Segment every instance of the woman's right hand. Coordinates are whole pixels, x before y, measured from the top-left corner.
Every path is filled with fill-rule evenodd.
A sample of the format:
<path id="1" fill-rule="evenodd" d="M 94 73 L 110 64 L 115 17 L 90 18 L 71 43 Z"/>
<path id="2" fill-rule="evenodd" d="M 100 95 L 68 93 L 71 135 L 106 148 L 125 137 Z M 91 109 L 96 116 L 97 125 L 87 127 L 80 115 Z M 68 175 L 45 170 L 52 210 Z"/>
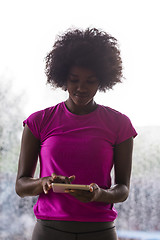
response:
<path id="1" fill-rule="evenodd" d="M 52 187 L 52 183 L 58 183 L 71 184 L 71 182 L 75 180 L 75 176 L 73 175 L 69 177 L 64 176 L 60 175 L 57 175 L 54 173 L 53 172 L 51 176 L 42 178 L 42 187 L 45 194 L 49 193 L 48 192 Z"/>

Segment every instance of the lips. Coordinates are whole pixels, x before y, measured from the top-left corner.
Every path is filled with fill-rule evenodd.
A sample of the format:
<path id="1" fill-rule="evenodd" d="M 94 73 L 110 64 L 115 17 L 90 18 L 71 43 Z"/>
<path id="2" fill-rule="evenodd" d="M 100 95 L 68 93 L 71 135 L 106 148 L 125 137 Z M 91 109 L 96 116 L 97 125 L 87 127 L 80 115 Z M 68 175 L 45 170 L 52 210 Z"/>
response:
<path id="1" fill-rule="evenodd" d="M 87 98 L 88 96 L 89 95 L 79 94 L 75 94 L 76 97 L 83 98 Z"/>

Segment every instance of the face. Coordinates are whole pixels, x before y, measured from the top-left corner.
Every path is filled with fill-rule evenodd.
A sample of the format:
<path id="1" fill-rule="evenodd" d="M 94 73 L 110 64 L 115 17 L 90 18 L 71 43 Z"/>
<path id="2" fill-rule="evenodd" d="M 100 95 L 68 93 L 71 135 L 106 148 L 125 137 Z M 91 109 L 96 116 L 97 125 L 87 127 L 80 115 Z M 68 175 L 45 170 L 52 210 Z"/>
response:
<path id="1" fill-rule="evenodd" d="M 93 98 L 98 90 L 99 82 L 94 72 L 88 69 L 80 67 L 73 66 L 70 70 L 67 79 L 67 89 L 69 93 L 69 99 L 77 105 L 82 106 L 86 105 L 93 101 Z"/>

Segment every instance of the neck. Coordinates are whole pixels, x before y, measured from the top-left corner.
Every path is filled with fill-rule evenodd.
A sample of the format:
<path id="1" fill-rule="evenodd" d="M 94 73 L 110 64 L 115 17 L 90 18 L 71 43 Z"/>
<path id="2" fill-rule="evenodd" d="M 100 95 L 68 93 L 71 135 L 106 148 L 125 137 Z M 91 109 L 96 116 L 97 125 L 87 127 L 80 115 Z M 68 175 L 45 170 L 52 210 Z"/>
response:
<path id="1" fill-rule="evenodd" d="M 95 110 L 97 106 L 97 105 L 94 100 L 90 101 L 88 104 L 84 105 L 77 105 L 71 100 L 73 99 L 68 98 L 65 102 L 65 104 L 67 108 L 70 112 L 78 115 L 82 115 L 87 114 Z"/>

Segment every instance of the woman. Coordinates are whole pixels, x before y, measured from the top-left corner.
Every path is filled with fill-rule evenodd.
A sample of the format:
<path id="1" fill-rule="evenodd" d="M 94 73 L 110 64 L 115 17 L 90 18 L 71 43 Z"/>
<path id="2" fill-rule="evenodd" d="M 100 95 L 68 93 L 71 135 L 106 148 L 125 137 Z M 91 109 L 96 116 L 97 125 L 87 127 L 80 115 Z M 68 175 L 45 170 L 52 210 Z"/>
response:
<path id="1" fill-rule="evenodd" d="M 77 29 L 73 30 L 71 29 L 63 35 L 58 37 L 51 52 L 46 56 L 46 73 L 48 83 L 56 87 L 60 87 L 70 94 L 67 100 L 52 107 L 34 113 L 24 121 L 24 126 L 16 185 L 16 192 L 20 197 L 40 195 L 34 208 L 34 212 L 37 220 L 32 236 L 32 240 L 51 239 L 57 240 L 61 239 L 102 240 L 106 239 L 113 240 L 117 239 L 114 223 L 117 213 L 113 206 L 114 203 L 122 202 L 128 199 L 132 157 L 133 139 L 137 134 L 130 121 L 126 116 L 119 112 L 108 107 L 96 104 L 94 100 L 94 96 L 98 90 L 105 91 L 112 88 L 116 83 L 121 82 L 122 72 L 122 63 L 116 39 L 104 32 L 94 29 L 87 29 L 83 31 Z M 73 190 L 69 190 L 64 193 L 55 193 L 52 189 L 52 183 L 73 183 L 78 184 L 91 185 L 91 191 Z M 40 177 L 36 179 L 34 177 L 38 156 L 40 163 Z M 114 166 L 115 183 L 112 187 L 110 173 L 113 166 Z"/>

